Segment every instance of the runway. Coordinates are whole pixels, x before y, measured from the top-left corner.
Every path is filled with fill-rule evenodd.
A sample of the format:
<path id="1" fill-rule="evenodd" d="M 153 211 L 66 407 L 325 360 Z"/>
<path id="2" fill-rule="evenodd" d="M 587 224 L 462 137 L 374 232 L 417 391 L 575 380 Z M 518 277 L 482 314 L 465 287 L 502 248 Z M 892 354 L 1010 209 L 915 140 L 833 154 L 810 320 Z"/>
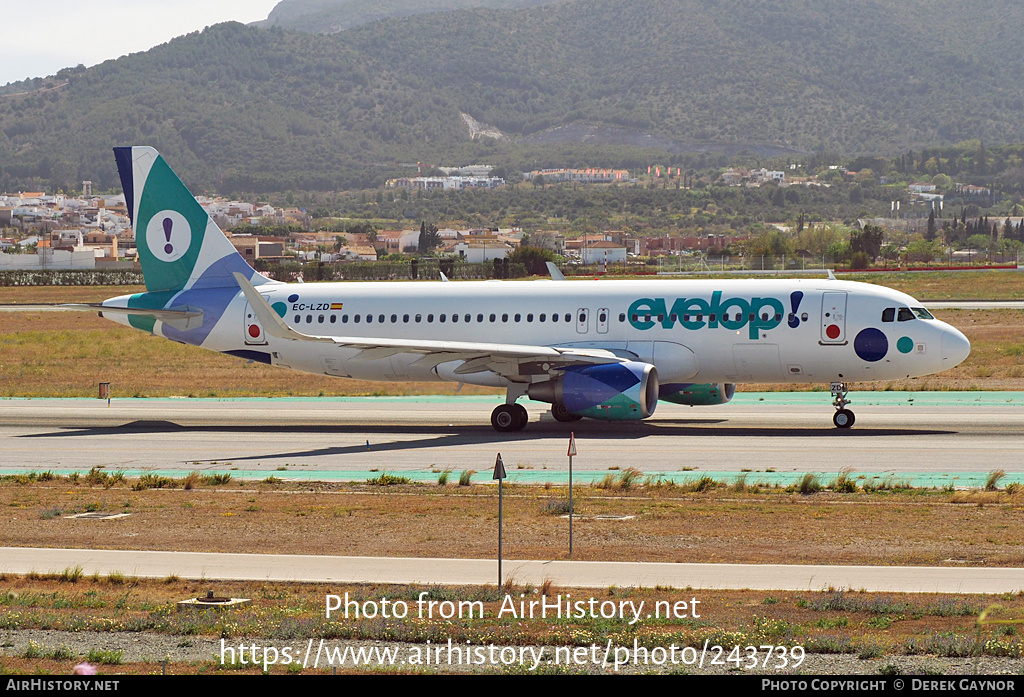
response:
<path id="1" fill-rule="evenodd" d="M 1024 579 L 1019 568 L 892 567 L 757 564 L 704 564 L 503 560 L 503 581 L 540 586 L 549 581 L 558 586 L 582 588 L 633 587 L 667 587 L 694 590 L 763 590 L 820 591 L 831 589 L 850 589 L 881 592 L 980 594 L 1014 593 L 1024 590 Z M 228 581 L 249 580 L 256 581 L 468 585 L 497 584 L 497 560 L 369 557 L 343 557 L 300 555 L 187 553 L 183 552 L 12 548 L 0 548 L 0 573 L 25 574 L 32 572 L 53 574 L 78 565 L 86 576 L 116 573 L 143 578 L 187 578 Z"/>
<path id="2" fill-rule="evenodd" d="M 577 452 L 573 468 L 582 481 L 632 466 L 647 474 L 676 478 L 748 476 L 748 481 L 787 481 L 806 473 L 836 473 L 845 469 L 867 478 L 898 478 L 919 486 L 978 486 L 994 469 L 1008 472 L 1001 484 L 1024 479 L 1024 394 L 1000 392 L 915 393 L 911 392 L 851 393 L 857 424 L 845 432 L 832 427 L 830 397 L 821 393 L 740 393 L 730 404 L 700 409 L 661 404 L 653 418 L 640 422 L 554 422 L 543 403 L 525 402 L 532 421 L 522 433 L 498 434 L 488 422 L 498 397 L 434 397 L 212 400 L 194 399 L 130 399 L 106 401 L 82 399 L 0 399 L 0 474 L 50 470 L 59 474 L 100 466 L 130 474 L 151 470 L 172 476 L 191 471 L 231 473 L 234 477 L 277 477 L 299 479 L 359 479 L 384 471 L 421 479 L 435 479 L 438 470 L 489 472 L 499 452 L 511 479 L 526 482 L 558 481 L 566 473 L 569 432 L 575 432 Z"/>

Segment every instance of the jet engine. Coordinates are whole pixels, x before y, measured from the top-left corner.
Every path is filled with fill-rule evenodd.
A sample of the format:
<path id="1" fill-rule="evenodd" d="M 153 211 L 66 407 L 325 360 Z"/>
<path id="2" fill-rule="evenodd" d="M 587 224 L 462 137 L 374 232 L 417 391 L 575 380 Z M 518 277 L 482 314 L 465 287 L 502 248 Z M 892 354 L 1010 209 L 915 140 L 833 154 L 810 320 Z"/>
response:
<path id="1" fill-rule="evenodd" d="M 552 380 L 530 385 L 527 394 L 532 399 L 552 403 L 557 408 L 563 408 L 568 414 L 606 420 L 637 420 L 646 418 L 654 413 L 657 403 L 659 388 L 656 367 L 647 363 L 631 361 L 611 364 L 566 367 L 560 376 Z"/>
<path id="2" fill-rule="evenodd" d="M 679 404 L 693 406 L 701 406 L 723 404 L 731 400 L 735 392 L 736 384 L 728 383 L 695 384 L 691 383 L 668 383 L 660 386 L 659 399 Z"/>

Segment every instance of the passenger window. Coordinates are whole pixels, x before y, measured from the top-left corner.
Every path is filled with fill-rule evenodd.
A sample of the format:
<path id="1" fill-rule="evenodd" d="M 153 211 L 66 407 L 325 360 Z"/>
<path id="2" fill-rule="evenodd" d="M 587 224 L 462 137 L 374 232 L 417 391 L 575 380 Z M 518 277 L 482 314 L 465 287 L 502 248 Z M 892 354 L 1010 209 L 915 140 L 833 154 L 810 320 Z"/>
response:
<path id="1" fill-rule="evenodd" d="M 372 314 L 367 314 L 366 318 L 366 322 L 368 323 L 372 323 L 373 322 L 373 318 Z"/>
<path id="2" fill-rule="evenodd" d="M 306 322 L 308 323 L 312 323 L 313 319 L 312 320 L 312 315 L 307 315 L 306 318 Z"/>
<path id="3" fill-rule="evenodd" d="M 514 316 L 514 321 L 518 323 L 519 322 L 521 321 L 521 315 L 520 313 L 516 313 Z"/>
<path id="4" fill-rule="evenodd" d="M 444 323 L 446 320 L 446 314 L 441 314 L 439 317 L 439 321 L 440 323 Z"/>
<path id="5" fill-rule="evenodd" d="M 539 315 L 539 321 L 542 322 L 546 321 L 546 315 L 547 314 L 543 313 Z"/>
<path id="6" fill-rule="evenodd" d="M 565 313 L 564 320 L 565 318 L 565 322 L 571 322 L 571 314 L 569 313 Z"/>
<path id="7" fill-rule="evenodd" d="M 336 323 L 336 321 L 337 317 L 335 315 L 331 315 L 330 318 L 330 323 Z"/>
<path id="8" fill-rule="evenodd" d="M 894 322 L 895 318 L 895 308 L 889 308 L 883 309 L 881 321 L 889 323 Z"/>
<path id="9" fill-rule="evenodd" d="M 391 323 L 397 323 L 397 316 L 396 314 L 392 314 L 391 317 Z"/>
<path id="10" fill-rule="evenodd" d="M 508 320 L 508 315 L 507 313 L 503 313 L 502 316 L 502 322 L 507 322 Z"/>
<path id="11" fill-rule="evenodd" d="M 626 318 L 626 317 L 625 313 L 620 313 L 619 318 L 619 322 L 625 322 Z"/>
<path id="12" fill-rule="evenodd" d="M 434 319 L 434 315 L 432 314 L 428 314 L 427 317 L 427 321 L 428 323 L 432 323 Z"/>
<path id="13" fill-rule="evenodd" d="M 360 320 L 361 316 L 357 314 L 353 316 L 353 319 L 354 323 L 360 323 Z"/>
<path id="14" fill-rule="evenodd" d="M 324 315 L 319 315 L 318 318 L 318 323 L 324 323 L 325 319 Z"/>
<path id="15" fill-rule="evenodd" d="M 898 308 L 898 313 L 897 318 L 899 322 L 909 321 L 915 319 L 915 315 L 910 309 L 905 307 Z"/>
<path id="16" fill-rule="evenodd" d="M 478 314 L 477 317 L 477 322 L 483 323 L 482 322 L 484 321 L 484 317 L 483 314 Z"/>
<path id="17" fill-rule="evenodd" d="M 416 314 L 415 317 L 415 321 L 416 323 L 420 323 L 422 320 L 422 315 L 420 314 Z"/>
<path id="18" fill-rule="evenodd" d="M 301 321 L 301 316 L 299 315 L 295 315 L 294 320 L 295 323 L 300 323 Z"/>
<path id="19" fill-rule="evenodd" d="M 496 321 L 496 315 L 492 313 L 492 314 L 489 315 L 489 321 L 492 322 L 492 323 Z"/>
<path id="20" fill-rule="evenodd" d="M 347 314 L 343 314 L 345 315 L 342 315 L 342 323 L 348 323 L 348 319 L 349 319 Z"/>
<path id="21" fill-rule="evenodd" d="M 453 323 L 457 323 L 459 321 L 459 317 L 457 314 L 453 314 L 451 319 Z"/>
<path id="22" fill-rule="evenodd" d="M 378 322 L 380 323 L 384 323 L 385 321 L 385 316 L 384 314 L 380 314 L 378 317 Z"/>
<path id="23" fill-rule="evenodd" d="M 404 323 L 408 323 L 410 319 L 410 317 L 408 314 L 404 314 L 403 317 L 403 321 Z"/>

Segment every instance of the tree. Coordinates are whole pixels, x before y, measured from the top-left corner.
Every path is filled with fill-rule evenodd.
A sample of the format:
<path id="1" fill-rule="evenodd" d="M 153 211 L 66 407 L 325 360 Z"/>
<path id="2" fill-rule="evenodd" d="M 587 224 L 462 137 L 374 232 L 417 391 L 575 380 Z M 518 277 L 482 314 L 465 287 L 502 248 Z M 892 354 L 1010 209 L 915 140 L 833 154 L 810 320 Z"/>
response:
<path id="1" fill-rule="evenodd" d="M 510 263 L 519 263 L 525 265 L 529 273 L 535 275 L 547 275 L 546 261 L 556 262 L 561 260 L 561 257 L 548 249 L 520 245 L 518 248 L 508 255 L 508 259 Z"/>
<path id="2" fill-rule="evenodd" d="M 861 252 L 867 254 L 870 259 L 876 259 L 879 255 L 884 235 L 883 229 L 879 226 L 869 224 L 864 226 L 863 230 L 859 232 L 853 231 L 850 235 L 850 241 L 851 249 L 854 254 Z"/>
<path id="3" fill-rule="evenodd" d="M 428 224 L 422 220 L 420 229 L 418 249 L 421 254 L 427 253 L 440 245 L 440 236 L 438 232 L 438 228 L 432 224 Z"/>

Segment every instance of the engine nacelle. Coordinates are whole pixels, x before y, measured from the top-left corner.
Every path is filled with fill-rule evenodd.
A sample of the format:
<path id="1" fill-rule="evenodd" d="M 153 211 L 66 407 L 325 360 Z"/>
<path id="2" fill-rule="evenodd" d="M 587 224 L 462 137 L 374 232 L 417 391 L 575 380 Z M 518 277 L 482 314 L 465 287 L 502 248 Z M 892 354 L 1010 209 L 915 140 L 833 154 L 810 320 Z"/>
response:
<path id="1" fill-rule="evenodd" d="M 659 391 L 659 384 L 655 367 L 651 363 L 633 362 L 585 366 L 571 366 L 565 369 L 562 375 L 552 380 L 530 385 L 527 394 L 532 399 L 563 405 L 570 414 L 605 420 L 639 420 L 652 415 L 656 409 Z"/>
<path id="2" fill-rule="evenodd" d="M 669 383 L 660 386 L 659 399 L 679 404 L 693 406 L 699 406 L 723 404 L 729 402 L 735 394 L 735 384 L 729 383 L 695 384 L 691 383 Z"/>

